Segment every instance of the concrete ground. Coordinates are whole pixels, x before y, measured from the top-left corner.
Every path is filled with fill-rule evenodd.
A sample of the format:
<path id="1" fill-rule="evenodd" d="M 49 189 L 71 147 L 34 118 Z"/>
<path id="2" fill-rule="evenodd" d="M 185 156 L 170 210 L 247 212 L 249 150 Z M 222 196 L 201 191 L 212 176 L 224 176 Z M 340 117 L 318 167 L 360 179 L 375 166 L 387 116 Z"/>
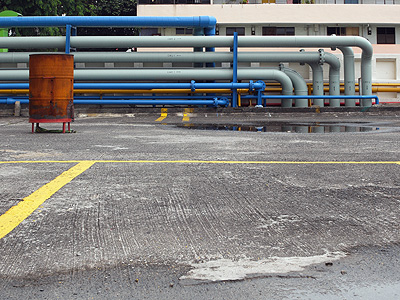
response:
<path id="1" fill-rule="evenodd" d="M 347 299 L 400 299 L 400 139 L 400 109 L 394 108 L 352 109 L 293 110 L 283 113 L 278 109 L 244 109 L 240 110 L 206 109 L 109 109 L 107 113 L 97 108 L 77 109 L 77 118 L 71 126 L 77 133 L 59 134 L 33 134 L 27 117 L 1 117 L 0 125 L 0 299 Z M 48 129 L 59 129 L 61 124 L 41 124 Z"/>

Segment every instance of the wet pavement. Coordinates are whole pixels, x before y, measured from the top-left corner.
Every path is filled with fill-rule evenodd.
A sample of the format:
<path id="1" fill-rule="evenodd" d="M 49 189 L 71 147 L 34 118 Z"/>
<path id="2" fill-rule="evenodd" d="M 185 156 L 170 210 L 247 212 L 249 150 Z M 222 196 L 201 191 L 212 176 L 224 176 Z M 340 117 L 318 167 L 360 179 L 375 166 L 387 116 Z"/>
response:
<path id="1" fill-rule="evenodd" d="M 170 109 L 133 110 L 123 113 L 117 109 L 106 114 L 91 110 L 77 111 L 77 120 L 70 126 L 77 132 L 69 134 L 31 134 L 27 117 L 0 117 L 0 182 L 0 257 L 0 299 L 246 299 L 399 299 L 400 293 L 399 246 L 400 218 L 400 111 L 283 113 L 271 110 L 251 111 L 244 114 L 216 110 Z M 59 128 L 59 124 L 44 124 L 47 129 Z"/>

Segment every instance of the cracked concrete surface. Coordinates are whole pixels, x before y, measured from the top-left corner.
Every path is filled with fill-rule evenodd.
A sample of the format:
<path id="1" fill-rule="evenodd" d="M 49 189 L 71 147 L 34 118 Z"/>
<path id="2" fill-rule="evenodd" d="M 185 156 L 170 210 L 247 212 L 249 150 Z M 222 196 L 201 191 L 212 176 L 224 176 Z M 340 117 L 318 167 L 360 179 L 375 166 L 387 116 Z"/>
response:
<path id="1" fill-rule="evenodd" d="M 0 214 L 4 214 L 25 197 L 73 166 L 77 162 L 59 163 L 63 161 L 93 160 L 99 162 L 64 186 L 5 237 L 0 240 L 0 297 L 6 299 L 23 299 L 29 292 L 35 300 L 60 297 L 67 299 L 106 298 L 117 294 L 120 299 L 155 299 L 161 294 L 163 299 L 266 299 L 334 299 L 335 294 L 345 299 L 368 296 L 386 296 L 387 300 L 399 295 L 400 273 L 395 266 L 399 259 L 398 248 L 400 227 L 399 218 L 400 147 L 397 115 L 358 117 L 357 121 L 385 122 L 389 130 L 322 134 L 193 130 L 174 126 L 182 121 L 175 115 L 163 121 L 166 125 L 155 123 L 156 115 L 116 118 L 79 118 L 71 127 L 78 132 L 74 134 L 31 134 L 27 120 L 22 118 L 0 119 L 1 161 L 48 161 L 40 163 L 0 164 Z M 200 266 L 209 266 L 211 271 L 225 267 L 227 277 L 221 277 L 214 283 L 197 284 L 196 277 L 190 277 Z M 193 124 L 236 122 L 235 117 L 190 116 Z M 266 265 L 273 260 L 284 261 L 291 258 L 289 274 L 282 265 L 277 265 L 279 273 L 258 268 L 256 262 Z M 247 275 L 235 277 L 233 270 L 244 272 L 244 266 L 255 268 Z M 264 115 L 241 120 L 246 124 L 262 122 Z M 353 117 L 339 115 L 340 122 L 351 122 Z M 319 116 L 321 122 L 331 122 L 331 115 Z M 262 161 L 275 163 L 231 163 L 234 161 Z M 325 253 L 345 253 L 328 259 Z M 303 123 L 308 117 L 303 114 L 296 120 Z"/>

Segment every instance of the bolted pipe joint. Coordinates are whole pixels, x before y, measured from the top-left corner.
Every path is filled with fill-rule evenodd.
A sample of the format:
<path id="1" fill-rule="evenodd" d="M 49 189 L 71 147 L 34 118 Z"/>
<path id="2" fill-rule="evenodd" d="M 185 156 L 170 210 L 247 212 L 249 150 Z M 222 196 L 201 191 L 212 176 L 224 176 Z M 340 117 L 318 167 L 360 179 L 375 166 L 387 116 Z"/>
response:
<path id="1" fill-rule="evenodd" d="M 322 65 L 325 63 L 325 53 L 323 49 L 319 49 L 318 51 L 319 55 L 319 64 Z"/>
<path id="2" fill-rule="evenodd" d="M 249 91 L 253 91 L 255 87 L 254 88 L 254 83 L 251 79 L 249 82 Z"/>
<path id="3" fill-rule="evenodd" d="M 300 53 L 304 53 L 305 51 L 305 49 L 300 49 L 299 51 Z M 304 62 L 300 62 L 300 65 L 304 66 L 306 64 Z"/>
<path id="4" fill-rule="evenodd" d="M 261 80 L 260 80 L 256 81 L 256 83 L 257 84 L 254 88 L 254 90 L 259 91 L 260 91 L 260 92 L 265 90 L 266 86 L 265 82 Z"/>
<path id="5" fill-rule="evenodd" d="M 190 87 L 191 91 L 194 92 L 195 92 L 195 81 L 193 80 L 191 80 Z"/>
<path id="6" fill-rule="evenodd" d="M 216 107 L 221 106 L 225 107 L 228 107 L 229 103 L 229 100 L 227 98 L 223 97 L 224 98 L 213 98 L 213 105 L 211 106 Z"/>

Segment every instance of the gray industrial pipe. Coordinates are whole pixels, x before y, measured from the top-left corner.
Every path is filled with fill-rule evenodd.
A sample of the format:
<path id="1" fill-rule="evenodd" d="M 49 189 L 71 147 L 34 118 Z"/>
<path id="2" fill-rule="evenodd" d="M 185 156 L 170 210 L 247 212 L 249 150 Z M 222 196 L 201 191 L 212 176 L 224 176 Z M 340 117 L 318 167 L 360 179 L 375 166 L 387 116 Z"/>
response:
<path id="1" fill-rule="evenodd" d="M 368 95 L 372 94 L 372 74 L 371 70 L 373 49 L 371 44 L 366 39 L 361 37 L 339 36 L 311 36 L 277 37 L 255 36 L 247 37 L 238 37 L 238 43 L 239 47 L 331 47 L 329 48 L 355 46 L 359 47 L 363 50 L 361 64 L 362 86 L 362 95 Z M 159 37 L 109 37 L 96 36 L 90 37 L 80 37 L 76 36 L 71 38 L 71 47 L 80 48 L 88 48 L 97 47 L 108 48 L 125 47 L 129 48 L 134 47 L 230 47 L 233 43 L 233 37 L 220 36 L 212 37 Z M 0 47 L 25 49 L 30 48 L 60 48 L 65 46 L 65 37 L 14 37 L 0 39 Z M 372 106 L 372 100 L 365 99 L 361 102 L 363 106 Z"/>
<path id="2" fill-rule="evenodd" d="M 248 37 L 244 36 L 239 38 L 239 47 L 254 47 L 254 43 L 258 46 L 273 47 L 341 47 L 339 48 L 354 46 L 362 48 L 361 66 L 362 88 L 362 95 L 372 95 L 372 60 L 373 50 L 372 46 L 368 40 L 362 37 L 339 36 L 312 36 L 276 37 Z M 362 102 L 362 106 L 366 106 L 368 107 L 372 105 L 372 99 L 364 99 Z"/>
<path id="3" fill-rule="evenodd" d="M 215 69 L 211 68 L 191 69 L 169 69 L 163 68 L 161 69 L 78 69 L 74 71 L 74 79 L 77 81 L 151 81 L 157 80 L 162 81 L 179 81 L 202 80 L 232 80 L 233 69 Z M 238 80 L 275 80 L 281 83 L 282 87 L 282 91 L 284 95 L 292 95 L 293 91 L 293 85 L 291 79 L 283 72 L 276 69 L 238 69 Z M 0 81 L 27 81 L 29 78 L 29 70 L 0 70 Z"/>
<path id="4" fill-rule="evenodd" d="M 210 53 L 210 52 L 175 52 L 168 53 L 146 52 L 73 52 L 75 62 L 167 62 L 187 62 L 202 63 L 210 61 L 217 62 L 232 62 L 233 58 L 233 54 L 229 52 Z M 339 75 L 340 77 L 340 63 L 337 57 L 332 54 L 321 51 L 317 52 L 264 52 L 260 53 L 256 52 L 242 52 L 238 53 L 238 62 L 294 62 L 311 64 L 313 63 L 317 65 L 326 62 L 330 65 L 329 78 L 330 90 L 338 90 L 340 87 Z M 29 62 L 29 53 L 20 53 L 11 52 L 0 55 L 0 62 Z M 314 80 L 314 82 L 323 83 L 323 76 Z M 322 93 L 317 95 L 323 95 L 322 85 L 314 90 L 321 90 Z M 317 76 L 322 76 L 319 72 Z M 332 96 L 336 93 L 331 92 Z"/>
<path id="5" fill-rule="evenodd" d="M 371 72 L 373 50 L 372 46 L 368 40 L 364 38 L 356 36 L 283 36 L 276 37 L 264 36 L 241 36 L 238 39 L 238 47 L 326 47 L 328 48 L 357 46 L 362 49 L 361 67 L 362 85 L 362 95 L 372 95 L 372 70 Z M 161 47 L 231 47 L 233 44 L 233 37 L 223 36 L 209 36 L 205 37 L 195 36 L 190 37 L 186 36 L 166 36 L 138 37 L 134 36 L 130 37 L 110 36 L 105 37 L 99 36 L 75 36 L 71 38 L 71 47 L 78 48 L 93 48 L 98 47 L 102 48 Z M 37 48 L 61 48 L 65 46 L 65 37 L 13 37 L 0 39 L 0 48 L 16 48 L 20 49 Z M 362 102 L 362 106 L 371 106 L 373 101 L 365 98 Z"/>
<path id="6" fill-rule="evenodd" d="M 344 94 L 347 95 L 355 95 L 355 73 L 354 54 L 353 50 L 349 47 L 339 47 L 343 54 L 343 58 L 344 64 L 346 67 L 344 69 L 344 77 L 345 89 Z M 356 104 L 356 99 L 345 99 L 345 105 L 348 106 L 355 106 Z"/>
<path id="7" fill-rule="evenodd" d="M 324 95 L 324 87 L 323 74 L 323 70 L 322 65 L 317 62 L 308 63 L 312 69 L 313 75 L 313 95 Z M 313 104 L 316 105 L 323 107 L 324 105 L 324 100 L 322 99 L 313 99 Z"/>
<path id="8" fill-rule="evenodd" d="M 283 64 L 280 64 L 279 69 L 280 70 L 284 72 L 291 79 L 295 91 L 295 95 L 308 95 L 308 92 L 307 85 L 303 77 L 296 71 L 292 69 L 283 66 Z M 298 107 L 308 107 L 308 100 L 306 99 L 296 99 L 295 102 L 295 106 Z M 284 102 L 287 99 L 282 99 L 282 107 Z M 290 107 L 289 103 L 285 104 Z M 293 101 L 291 100 L 289 99 L 289 101 Z"/>

